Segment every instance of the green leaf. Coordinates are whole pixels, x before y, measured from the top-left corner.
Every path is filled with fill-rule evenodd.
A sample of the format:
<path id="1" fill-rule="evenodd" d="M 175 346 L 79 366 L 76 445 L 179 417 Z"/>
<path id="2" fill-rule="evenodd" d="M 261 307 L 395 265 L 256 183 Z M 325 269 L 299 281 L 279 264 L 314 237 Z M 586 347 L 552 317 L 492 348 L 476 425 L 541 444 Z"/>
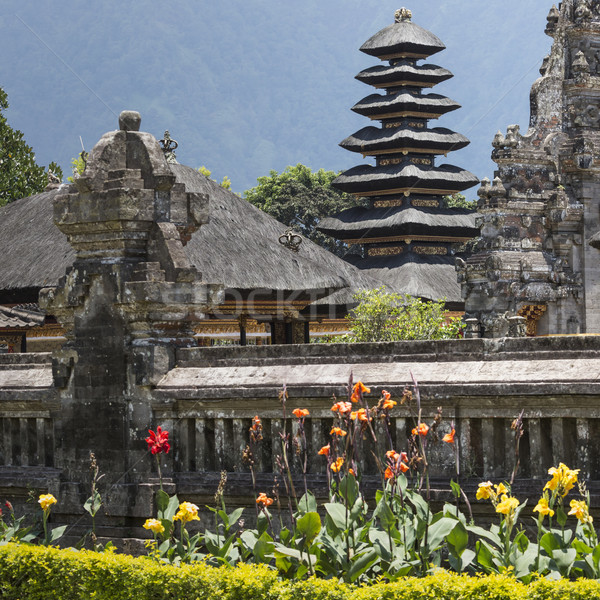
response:
<path id="1" fill-rule="evenodd" d="M 303 495 L 299 502 L 299 508 L 300 512 L 304 514 L 304 513 L 315 512 L 317 511 L 317 502 L 315 497 L 310 491 Z"/>
<path id="2" fill-rule="evenodd" d="M 54 528 L 51 532 L 50 539 L 50 543 L 52 543 L 56 541 L 62 537 L 64 533 L 68 526 L 69 525 L 63 525 L 65 526 L 61 526 Z"/>
<path id="3" fill-rule="evenodd" d="M 548 556 L 552 556 L 553 551 L 559 549 L 561 546 L 561 542 L 559 538 L 554 533 L 548 532 L 542 536 L 540 540 L 540 546 L 547 552 Z"/>
<path id="4" fill-rule="evenodd" d="M 466 549 L 468 545 L 468 533 L 464 525 L 459 521 L 452 530 L 446 537 L 449 551 L 456 557 L 460 557 Z"/>
<path id="5" fill-rule="evenodd" d="M 158 490 L 155 495 L 155 499 L 158 513 L 164 512 L 166 510 L 169 503 L 170 499 L 167 493 L 162 490 Z"/>
<path id="6" fill-rule="evenodd" d="M 458 526 L 456 520 L 445 517 L 443 517 L 436 522 L 429 526 L 429 529 L 427 539 L 427 546 L 431 552 L 435 551 L 442 543 L 446 537 L 454 528 Z"/>
<path id="7" fill-rule="evenodd" d="M 459 484 L 453 480 L 450 481 L 450 486 L 453 494 L 455 498 L 460 498 L 461 494 L 461 488 L 460 484 Z"/>
<path id="8" fill-rule="evenodd" d="M 514 561 L 515 575 L 518 579 L 519 578 L 529 575 L 534 571 L 537 557 L 537 545 L 531 545 L 533 546 L 524 552 L 519 554 Z"/>
<path id="9" fill-rule="evenodd" d="M 566 526 L 567 520 L 567 515 L 564 511 L 560 505 L 557 507 L 556 514 L 556 519 L 558 524 L 562 527 Z"/>
<path id="10" fill-rule="evenodd" d="M 83 508 L 94 518 L 100 508 L 102 504 L 101 497 L 97 490 L 94 490 L 94 494 L 88 498 L 84 504 Z"/>
<path id="11" fill-rule="evenodd" d="M 377 553 L 374 549 L 371 549 L 356 557 L 351 566 L 348 572 L 348 575 L 351 582 L 355 582 L 360 576 L 376 562 L 379 561 L 379 557 Z"/>
<path id="12" fill-rule="evenodd" d="M 319 533 L 322 526 L 320 516 L 315 512 L 309 512 L 297 520 L 296 527 L 297 530 L 304 538 L 309 546 Z"/>
<path id="13" fill-rule="evenodd" d="M 374 513 L 374 517 L 378 518 L 384 530 L 387 531 L 396 524 L 397 520 L 395 515 L 391 510 L 387 502 L 385 496 L 379 503 Z"/>
<path id="14" fill-rule="evenodd" d="M 485 573 L 493 572 L 497 572 L 494 562 L 494 555 L 491 549 L 485 541 L 479 540 L 476 543 L 476 558 L 477 562 L 483 569 Z"/>
<path id="15" fill-rule="evenodd" d="M 347 528 L 347 511 L 345 506 L 337 503 L 325 503 L 324 506 L 327 513 L 331 519 L 336 528 L 344 532 Z"/>
<path id="16" fill-rule="evenodd" d="M 558 568 L 563 576 L 568 576 L 571 568 L 577 557 L 577 551 L 573 548 L 564 549 L 560 548 L 552 551 L 552 557 Z"/>
<path id="17" fill-rule="evenodd" d="M 359 494 L 358 484 L 355 477 L 349 474 L 340 481 L 339 487 L 339 491 L 347 506 L 354 506 Z"/>

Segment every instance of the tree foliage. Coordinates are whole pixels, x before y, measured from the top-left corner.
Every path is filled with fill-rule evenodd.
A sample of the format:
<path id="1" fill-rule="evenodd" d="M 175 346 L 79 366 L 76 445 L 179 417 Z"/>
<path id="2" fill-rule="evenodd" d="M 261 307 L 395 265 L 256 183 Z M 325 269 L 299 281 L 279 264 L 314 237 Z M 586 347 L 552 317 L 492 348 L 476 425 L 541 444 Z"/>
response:
<path id="1" fill-rule="evenodd" d="M 347 248 L 346 244 L 316 230 L 321 219 L 335 214 L 345 209 L 364 204 L 364 200 L 357 199 L 353 196 L 336 190 L 331 184 L 338 174 L 334 172 L 321 169 L 314 172 L 306 165 L 298 164 L 294 166 L 288 166 L 282 173 L 272 170 L 268 176 L 258 178 L 258 185 L 244 192 L 244 198 L 249 202 L 288 226 L 292 227 L 302 235 L 339 256 L 343 256 Z"/>
<path id="2" fill-rule="evenodd" d="M 12 201 L 41 192 L 46 188 L 48 181 L 48 173 L 45 168 L 37 165 L 35 161 L 35 155 L 31 147 L 26 143 L 22 132 L 11 128 L 3 112 L 9 107 L 7 93 L 0 87 L 0 207 Z M 62 171 L 58 165 L 51 163 L 48 168 L 58 179 L 62 181 Z"/>
<path id="3" fill-rule="evenodd" d="M 465 196 L 459 193 L 456 193 L 452 195 L 444 196 L 443 201 L 443 205 L 447 208 L 462 208 L 470 210 L 477 210 L 477 200 L 467 200 Z"/>
<path id="4" fill-rule="evenodd" d="M 449 339 L 461 337 L 461 318 L 448 318 L 444 305 L 444 300 L 433 302 L 426 301 L 406 295 L 386 292 L 384 287 L 359 292 L 353 298 L 360 303 L 347 317 L 350 321 L 350 333 L 348 342 L 374 342 L 425 339 Z"/>

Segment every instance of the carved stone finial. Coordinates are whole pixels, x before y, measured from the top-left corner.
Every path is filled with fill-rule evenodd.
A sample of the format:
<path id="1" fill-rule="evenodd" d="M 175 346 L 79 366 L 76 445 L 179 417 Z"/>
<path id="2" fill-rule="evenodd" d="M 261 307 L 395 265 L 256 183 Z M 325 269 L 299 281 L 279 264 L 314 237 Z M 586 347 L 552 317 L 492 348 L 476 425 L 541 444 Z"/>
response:
<path id="1" fill-rule="evenodd" d="M 504 147 L 505 145 L 505 138 L 501 131 L 498 131 L 493 140 L 492 145 L 494 148 L 499 149 Z"/>
<path id="2" fill-rule="evenodd" d="M 172 164 L 177 164 L 176 156 L 175 151 L 178 147 L 178 143 L 170 137 L 170 132 L 166 130 L 163 138 L 159 142 L 165 156 L 167 163 Z"/>
<path id="3" fill-rule="evenodd" d="M 290 228 L 285 231 L 285 233 L 279 237 L 279 243 L 294 252 L 299 252 L 299 248 L 302 242 L 302 237 L 295 233 L 292 228 Z"/>
<path id="4" fill-rule="evenodd" d="M 139 131 L 141 124 L 141 116 L 139 112 L 133 111 L 122 111 L 119 117 L 119 129 L 123 131 Z"/>
<path id="5" fill-rule="evenodd" d="M 576 74 L 589 74 L 590 69 L 589 64 L 584 53 L 580 50 L 576 55 L 571 67 Z"/>
<path id="6" fill-rule="evenodd" d="M 412 17 L 412 12 L 408 9 L 404 7 L 403 7 L 395 11 L 395 22 L 398 23 L 404 22 L 411 21 Z"/>

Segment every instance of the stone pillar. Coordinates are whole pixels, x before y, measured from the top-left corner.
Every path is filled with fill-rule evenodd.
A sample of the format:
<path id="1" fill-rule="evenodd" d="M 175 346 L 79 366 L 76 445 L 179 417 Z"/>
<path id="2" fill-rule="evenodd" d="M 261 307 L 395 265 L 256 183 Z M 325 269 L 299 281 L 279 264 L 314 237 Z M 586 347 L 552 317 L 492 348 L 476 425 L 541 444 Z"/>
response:
<path id="1" fill-rule="evenodd" d="M 147 481 L 154 466 L 144 442 L 148 429 L 164 423 L 154 423 L 149 390 L 173 366 L 176 348 L 195 345 L 193 327 L 209 306 L 221 300 L 222 288 L 201 283 L 197 270 L 187 262 L 182 240 L 207 221 L 208 197 L 186 192 L 185 185 L 177 184 L 157 141 L 150 134 L 139 132 L 140 115 L 124 111 L 119 120 L 119 130 L 105 134 L 90 153 L 84 173 L 55 197 L 54 221 L 77 253 L 74 263 L 55 289 L 42 290 L 39 303 L 58 318 L 66 331 L 67 345 L 54 355 L 53 372 L 61 403 L 61 428 L 57 433 L 58 459 L 65 485 L 79 486 L 89 480 L 89 452 L 94 451 L 101 469 L 113 485 L 111 494 L 119 506 L 112 515 L 131 514 L 127 506 L 135 504 L 135 484 Z"/>

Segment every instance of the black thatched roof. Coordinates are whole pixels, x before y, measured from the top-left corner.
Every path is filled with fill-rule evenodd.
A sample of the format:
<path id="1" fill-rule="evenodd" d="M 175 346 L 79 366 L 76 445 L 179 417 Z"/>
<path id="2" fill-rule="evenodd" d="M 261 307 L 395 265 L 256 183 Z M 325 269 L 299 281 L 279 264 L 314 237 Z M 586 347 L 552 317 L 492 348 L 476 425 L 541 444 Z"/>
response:
<path id="1" fill-rule="evenodd" d="M 426 58 L 445 49 L 443 42 L 435 35 L 410 21 L 404 21 L 388 26 L 377 33 L 361 46 L 360 50 L 369 55 L 377 57 L 383 60 L 396 57 L 417 57 Z"/>
<path id="2" fill-rule="evenodd" d="M 372 94 L 366 97 L 350 109 L 361 115 L 374 119 L 391 118 L 397 116 L 403 116 L 407 114 L 421 115 L 425 118 L 437 118 L 447 113 L 461 108 L 460 104 L 444 96 L 437 94 L 419 94 L 403 91 L 389 95 Z"/>
<path id="3" fill-rule="evenodd" d="M 437 84 L 452 78 L 453 74 L 448 70 L 433 64 L 416 65 L 409 62 L 404 62 L 391 65 L 378 65 L 364 70 L 357 75 L 356 79 L 366 84 L 376 87 L 385 87 L 387 88 L 399 86 L 432 87 Z"/>
<path id="4" fill-rule="evenodd" d="M 465 209 L 421 208 L 417 209 L 410 207 L 375 208 L 354 207 L 322 220 L 319 225 L 319 230 L 338 239 L 356 239 L 363 236 L 368 238 L 413 235 L 420 235 L 469 238 L 479 235 L 479 230 L 475 225 L 475 214 Z"/>
<path id="5" fill-rule="evenodd" d="M 0 254 L 3 258 L 0 264 L 0 290 L 7 292 L 12 290 L 37 289 L 47 286 L 54 286 L 60 277 L 65 274 L 65 269 L 73 263 L 75 254 L 67 239 L 53 223 L 53 201 L 59 190 L 52 190 L 13 202 L 0 209 Z"/>
<path id="6" fill-rule="evenodd" d="M 190 260 L 202 273 L 205 281 L 225 284 L 229 289 L 316 290 L 353 285 L 362 278 L 362 274 L 348 263 L 305 238 L 297 254 L 282 246 L 278 240 L 287 227 L 243 199 L 191 168 L 180 165 L 171 165 L 178 182 L 185 183 L 187 190 L 210 194 L 210 221 L 196 233 L 185 248 Z M 373 283 L 365 280 L 366 287 Z"/>
<path id="7" fill-rule="evenodd" d="M 458 305 L 464 302 L 461 296 L 461 288 L 457 280 L 455 265 L 455 256 L 445 256 L 418 255 L 411 252 L 393 256 L 360 259 L 353 263 L 370 276 L 384 283 L 390 290 L 430 300 L 437 300 L 445 298 L 448 303 Z"/>
<path id="8" fill-rule="evenodd" d="M 189 167 L 171 165 L 178 181 L 186 184 L 188 190 L 210 194 L 210 222 L 196 233 L 186 247 L 187 256 L 203 275 L 204 281 L 224 284 L 226 288 L 242 290 L 258 289 L 283 291 L 298 290 L 330 290 L 363 282 L 366 287 L 372 287 L 372 282 L 350 264 L 306 239 L 301 244 L 299 252 L 295 253 L 281 245 L 278 240 L 287 227 L 252 205 Z M 0 209 L 0 253 L 3 257 L 0 266 L 0 293 L 12 292 L 16 301 L 24 290 L 37 292 L 40 288 L 55 285 L 75 259 L 75 254 L 65 237 L 53 223 L 53 202 L 58 190 L 53 190 L 13 202 Z"/>
<path id="9" fill-rule="evenodd" d="M 463 135 L 452 131 L 446 128 L 436 128 L 421 130 L 417 130 L 410 128 L 398 128 L 382 129 L 370 126 L 362 129 L 341 142 L 340 146 L 350 151 L 362 153 L 377 153 L 383 151 L 395 151 L 400 152 L 406 149 L 418 149 L 427 150 L 434 154 L 445 154 L 451 151 L 461 149 L 469 145 L 470 141 Z"/>
<path id="10" fill-rule="evenodd" d="M 423 191 L 439 190 L 440 195 L 464 191 L 480 182 L 475 175 L 461 168 L 449 165 L 443 165 L 436 167 L 422 168 L 413 164 L 379 166 L 360 165 L 341 174 L 334 181 L 334 186 L 345 192 L 370 196 L 386 194 L 402 191 L 412 191 L 416 193 Z"/>

